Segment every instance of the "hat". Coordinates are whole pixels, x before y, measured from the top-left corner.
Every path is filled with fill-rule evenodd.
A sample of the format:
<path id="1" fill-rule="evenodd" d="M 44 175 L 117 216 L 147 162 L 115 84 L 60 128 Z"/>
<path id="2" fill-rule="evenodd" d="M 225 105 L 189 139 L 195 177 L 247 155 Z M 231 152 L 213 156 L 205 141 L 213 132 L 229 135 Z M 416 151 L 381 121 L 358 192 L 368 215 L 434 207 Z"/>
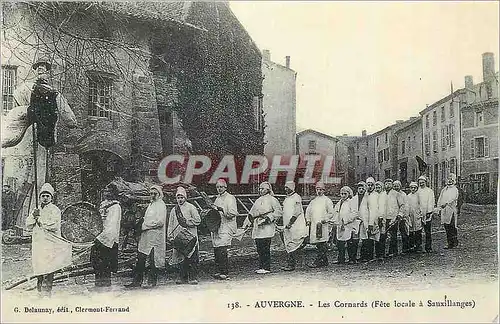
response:
<path id="1" fill-rule="evenodd" d="M 398 184 L 401 185 L 401 182 L 399 180 L 395 180 L 393 183 L 394 185 Z"/>
<path id="2" fill-rule="evenodd" d="M 320 188 L 325 189 L 325 186 L 323 182 L 321 181 L 320 181 L 316 183 L 315 188 Z"/>
<path id="3" fill-rule="evenodd" d="M 44 193 L 49 193 L 53 198 L 54 194 L 54 188 L 48 183 L 44 183 L 41 188 L 40 191 L 40 195 Z"/>
<path id="4" fill-rule="evenodd" d="M 393 183 L 392 182 L 394 181 L 390 178 L 388 178 L 384 180 L 384 183 L 389 182 Z"/>
<path id="5" fill-rule="evenodd" d="M 163 191 L 161 186 L 157 185 L 152 185 L 150 188 L 150 190 L 153 189 L 157 191 L 158 191 L 159 195 L 159 198 L 162 199 L 163 199 L 164 196 Z"/>
<path id="6" fill-rule="evenodd" d="M 227 188 L 227 182 L 223 179 L 218 179 L 216 183 L 216 185 L 219 185 Z"/>
<path id="7" fill-rule="evenodd" d="M 273 191 L 272 190 L 271 184 L 269 182 L 265 181 L 260 184 L 259 189 L 268 189 L 270 194 L 273 195 L 274 195 Z"/>
<path id="8" fill-rule="evenodd" d="M 45 64 L 47 68 L 47 70 L 51 70 L 52 66 L 51 62 L 50 62 L 49 58 L 45 57 L 39 57 L 36 62 L 32 65 L 33 70 L 36 70 L 40 64 Z"/>
<path id="9" fill-rule="evenodd" d="M 456 174 L 452 173 L 451 172 L 448 176 L 448 180 L 452 180 L 455 184 L 456 182 Z"/>
<path id="10" fill-rule="evenodd" d="M 357 183 L 358 188 L 360 186 L 366 187 L 367 184 L 363 181 L 361 181 Z"/>
<path id="11" fill-rule="evenodd" d="M 374 185 L 375 181 L 373 177 L 370 177 L 366 179 L 366 183 L 368 184 L 369 183 L 373 183 Z"/>
<path id="12" fill-rule="evenodd" d="M 176 196 L 181 195 L 179 196 L 184 196 L 182 197 L 187 198 L 187 193 L 185 189 L 186 188 L 180 187 L 178 187 L 176 192 Z"/>
<path id="13" fill-rule="evenodd" d="M 376 181 L 375 185 L 376 184 L 377 185 L 378 184 L 382 186 L 383 186 L 383 182 L 381 181 Z"/>
<path id="14" fill-rule="evenodd" d="M 418 179 L 419 180 L 423 180 L 427 182 L 427 177 L 425 175 L 421 175 Z"/>
<path id="15" fill-rule="evenodd" d="M 295 189 L 295 183 L 292 181 L 288 181 L 285 183 L 285 187 L 286 187 L 292 190 L 293 192 Z"/>
<path id="16" fill-rule="evenodd" d="M 418 184 L 417 183 L 413 181 L 413 182 L 410 183 L 409 187 L 418 187 Z"/>

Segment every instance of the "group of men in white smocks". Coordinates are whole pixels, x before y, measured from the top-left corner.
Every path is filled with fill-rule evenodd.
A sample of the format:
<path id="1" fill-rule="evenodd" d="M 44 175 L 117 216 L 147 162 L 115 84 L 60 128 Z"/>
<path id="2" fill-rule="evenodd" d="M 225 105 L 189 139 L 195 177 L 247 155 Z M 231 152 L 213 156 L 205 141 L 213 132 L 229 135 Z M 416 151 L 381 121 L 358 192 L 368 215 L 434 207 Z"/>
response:
<path id="1" fill-rule="evenodd" d="M 446 249 L 457 248 L 458 193 L 455 174 L 450 174 L 436 204 L 433 190 L 429 188 L 427 178 L 423 175 L 409 185 L 410 191 L 408 195 L 402 191 L 400 182 L 387 179 L 382 182 L 369 178 L 356 184 L 355 194 L 348 185 L 341 188 L 339 201 L 334 205 L 331 199 L 325 195 L 325 186 L 321 181 L 316 184 L 316 195 L 310 202 L 304 212 L 302 199 L 295 189 L 295 183 L 291 181 L 285 183 L 286 196 L 282 204 L 275 198 L 270 182 L 262 182 L 259 187 L 260 197 L 255 201 L 239 230 L 235 221 L 238 215 L 236 198 L 227 191 L 227 182 L 221 179 L 216 183 L 217 197 L 210 207 L 220 213 L 220 225 L 211 234 L 216 266 L 213 277 L 220 280 L 229 280 L 229 263 L 228 250 L 235 238 L 241 239 L 243 233 L 251 229 L 251 236 L 255 243 L 259 262 L 255 273 L 264 274 L 271 272 L 271 242 L 276 233 L 280 232 L 288 260 L 281 270 L 292 271 L 296 268 L 298 253 L 308 244 L 315 245 L 317 251 L 313 262 L 307 265 L 313 268 L 328 266 L 328 244 L 333 236 L 338 251 L 337 264 L 377 261 L 399 254 L 398 230 L 402 241 L 401 254 L 411 253 L 432 252 L 432 218 L 439 216 L 446 231 L 447 243 Z M 187 191 L 180 186 L 176 192 L 176 204 L 168 217 L 161 186 L 150 186 L 151 201 L 138 227 L 140 232 L 137 261 L 133 274 L 133 280 L 126 288 L 155 287 L 158 281 L 158 268 L 165 267 L 167 239 L 174 247 L 168 264 L 179 266 L 179 277 L 176 284 L 198 284 L 199 253 L 198 226 L 202 223 L 197 207 L 187 201 Z M 71 243 L 61 238 L 61 212 L 53 203 L 54 190 L 50 184 L 44 184 L 40 191 L 40 204 L 27 219 L 27 227 L 33 231 L 33 270 L 37 278 L 37 290 L 50 295 L 55 272 L 71 264 Z M 116 190 L 106 188 L 100 210 L 103 221 L 103 232 L 96 237 L 90 258 L 94 268 L 97 288 L 111 286 L 111 272 L 117 272 L 117 247 L 120 229 L 121 209 Z M 193 244 L 186 250 L 173 243 L 186 236 Z M 147 271 L 147 284 L 143 286 L 143 280 Z M 390 244 L 386 253 L 387 240 Z"/>

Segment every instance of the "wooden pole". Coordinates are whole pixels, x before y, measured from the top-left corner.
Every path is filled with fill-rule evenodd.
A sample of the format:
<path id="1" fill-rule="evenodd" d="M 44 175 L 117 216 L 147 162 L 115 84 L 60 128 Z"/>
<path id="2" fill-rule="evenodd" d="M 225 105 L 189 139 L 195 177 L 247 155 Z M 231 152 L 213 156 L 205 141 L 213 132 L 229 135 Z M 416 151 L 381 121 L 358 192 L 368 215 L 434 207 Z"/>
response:
<path id="1" fill-rule="evenodd" d="M 33 134 L 32 133 L 33 143 L 33 157 L 34 177 L 34 189 L 33 193 L 35 196 L 35 208 L 38 208 L 38 197 L 37 168 L 37 148 L 38 144 L 36 138 L 36 122 L 33 122 L 32 126 L 32 130 Z"/>

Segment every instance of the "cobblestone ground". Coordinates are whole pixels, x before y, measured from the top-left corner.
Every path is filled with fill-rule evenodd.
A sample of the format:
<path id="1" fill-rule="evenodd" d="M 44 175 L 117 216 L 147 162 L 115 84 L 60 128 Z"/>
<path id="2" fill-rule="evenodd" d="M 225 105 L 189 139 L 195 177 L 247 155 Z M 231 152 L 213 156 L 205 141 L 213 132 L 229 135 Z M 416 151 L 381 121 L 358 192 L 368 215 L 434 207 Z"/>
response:
<path id="1" fill-rule="evenodd" d="M 340 265 L 334 264 L 337 254 L 336 248 L 328 253 L 330 264 L 327 268 L 311 269 L 305 265 L 313 260 L 316 250 L 307 248 L 301 255 L 297 269 L 293 272 L 284 272 L 278 269 L 285 264 L 286 255 L 278 234 L 272 241 L 272 273 L 265 275 L 258 275 L 254 273 L 258 263 L 255 247 L 252 240 L 248 237 L 237 243 L 230 249 L 230 280 L 221 282 L 210 278 L 215 271 L 212 251 L 209 238 L 204 236 L 201 240 L 200 284 L 196 286 L 176 286 L 174 282 L 176 278 L 176 269 L 168 269 L 160 275 L 159 283 L 155 291 L 184 292 L 206 289 L 235 289 L 247 287 L 257 287 L 261 284 L 270 285 L 277 288 L 288 286 L 290 282 L 297 285 L 315 281 L 349 289 L 385 287 L 398 290 L 421 289 L 435 288 L 440 286 L 455 287 L 473 282 L 494 282 L 498 280 L 497 227 L 496 206 L 483 206 L 464 205 L 459 222 L 459 248 L 451 250 L 442 249 L 446 245 L 445 231 L 436 219 L 434 224 L 433 239 L 434 254 L 402 255 L 380 262 L 352 265 Z M 5 287 L 10 283 L 27 276 L 30 271 L 30 244 L 21 245 L 4 245 L 2 253 L 2 277 L 4 297 L 10 294 L 31 300 L 35 294 L 33 280 L 6 292 Z M 67 279 L 55 283 L 54 295 L 65 296 L 98 294 L 93 290 L 93 275 Z M 115 297 L 127 294 L 141 294 L 141 291 L 130 292 L 123 289 L 123 285 L 130 281 L 128 272 L 113 278 L 113 286 L 109 292 Z"/>

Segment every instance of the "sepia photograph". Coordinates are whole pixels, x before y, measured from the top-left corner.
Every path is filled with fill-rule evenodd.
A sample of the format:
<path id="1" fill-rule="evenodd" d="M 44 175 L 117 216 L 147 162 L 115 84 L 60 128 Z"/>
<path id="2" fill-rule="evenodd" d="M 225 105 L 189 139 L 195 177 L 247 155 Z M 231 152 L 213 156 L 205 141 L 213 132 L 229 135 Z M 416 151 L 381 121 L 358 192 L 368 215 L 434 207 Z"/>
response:
<path id="1" fill-rule="evenodd" d="M 1 323 L 150 323 L 155 322 L 296 323 L 499 323 L 498 210 L 499 176 L 499 1 L 131 1 L 33 1 L 4 0 L 1 4 L 1 180 Z"/>

